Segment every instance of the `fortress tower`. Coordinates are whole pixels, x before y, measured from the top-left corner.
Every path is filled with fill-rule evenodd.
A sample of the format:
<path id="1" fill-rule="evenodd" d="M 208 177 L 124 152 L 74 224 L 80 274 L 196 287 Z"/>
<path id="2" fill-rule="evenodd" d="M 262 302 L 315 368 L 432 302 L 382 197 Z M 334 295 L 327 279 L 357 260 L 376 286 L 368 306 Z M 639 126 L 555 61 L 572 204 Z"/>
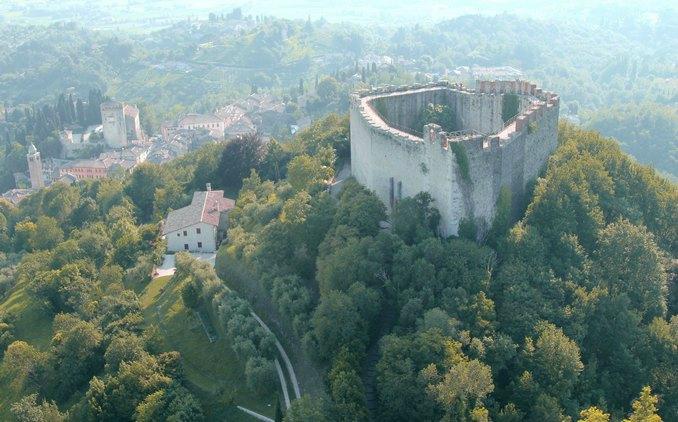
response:
<path id="1" fill-rule="evenodd" d="M 111 101 L 100 104 L 104 139 L 108 146 L 112 148 L 122 148 L 128 145 L 128 141 L 124 111 L 124 105 L 120 102 L 114 101 Z"/>
<path id="2" fill-rule="evenodd" d="M 424 191 L 429 192 L 441 214 L 440 233 L 445 236 L 457 235 L 461 219 L 473 219 L 482 232 L 492 224 L 500 192 L 507 189 L 511 193 L 513 212 L 517 214 L 527 183 L 536 178 L 557 145 L 559 97 L 528 82 L 518 81 L 477 81 L 475 89 L 468 89 L 460 84 L 441 83 L 400 87 L 387 87 L 355 93 L 351 97 L 350 124 L 352 175 L 361 183 L 375 192 L 391 212 L 400 199 Z M 444 111 L 446 130 L 435 124 L 426 124 L 425 110 L 430 104 Z"/>
<path id="3" fill-rule="evenodd" d="M 41 158 L 40 153 L 35 146 L 31 143 L 28 150 L 27 157 L 28 167 L 31 185 L 31 188 L 36 189 L 42 188 L 45 186 L 43 177 L 42 166 Z"/>

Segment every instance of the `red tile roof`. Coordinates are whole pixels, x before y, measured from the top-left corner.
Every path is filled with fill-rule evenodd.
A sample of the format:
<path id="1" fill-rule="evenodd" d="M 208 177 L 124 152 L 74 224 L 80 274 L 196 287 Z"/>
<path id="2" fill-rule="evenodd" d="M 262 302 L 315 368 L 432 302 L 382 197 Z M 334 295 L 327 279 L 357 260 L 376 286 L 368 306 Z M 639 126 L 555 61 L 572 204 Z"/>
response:
<path id="1" fill-rule="evenodd" d="M 219 190 L 213 191 L 195 191 L 190 205 L 176 210 L 170 211 L 165 221 L 163 229 L 163 235 L 201 222 L 215 226 L 219 226 L 221 214 L 231 210 L 235 205 L 235 201 L 224 197 L 224 191 Z"/>

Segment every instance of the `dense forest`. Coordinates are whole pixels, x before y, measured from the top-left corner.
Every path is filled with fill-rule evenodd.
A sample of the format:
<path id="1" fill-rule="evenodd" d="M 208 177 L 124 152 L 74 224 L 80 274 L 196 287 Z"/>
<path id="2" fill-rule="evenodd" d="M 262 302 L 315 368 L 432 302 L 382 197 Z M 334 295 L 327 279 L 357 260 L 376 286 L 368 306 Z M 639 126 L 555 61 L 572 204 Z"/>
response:
<path id="1" fill-rule="evenodd" d="M 565 123 L 559 129 L 560 146 L 525 202 L 525 214 L 515 223 L 501 205 L 493 224 L 480 240 L 471 227 L 458 238 L 440 239 L 436 234 L 439 214 L 427 193 L 402 200 L 393 215 L 390 231 L 379 228 L 386 209 L 374 194 L 352 181 L 335 197 L 324 186 L 347 155 L 348 119 L 333 115 L 318 121 L 287 144 L 263 144 L 257 136 L 243 136 L 230 143 L 210 145 L 164 166 L 144 164 L 123 180 L 104 180 L 69 186 L 58 184 L 34 194 L 16 208 L 5 202 L 0 208 L 0 231 L 2 250 L 0 347 L 4 355 L 0 369 L 1 415 L 22 420 L 163 420 L 238 419 L 237 401 L 251 396 L 276 401 L 272 340 L 249 316 L 250 306 L 272 325 L 291 352 L 305 395 L 284 413 L 284 421 L 426 420 L 513 421 L 612 420 L 675 420 L 678 416 L 676 389 L 678 329 L 676 279 L 678 188 L 626 156 L 614 141 Z M 228 239 L 219 252 L 215 269 L 179 253 L 176 272 L 158 297 L 150 294 L 158 280 L 150 277 L 164 250 L 157 224 L 167 211 L 187 204 L 191 192 L 207 183 L 237 194 L 237 204 L 230 216 Z M 171 326 L 161 321 L 154 302 L 176 293 L 177 316 L 203 314 L 218 335 L 230 340 L 219 349 L 237 363 L 236 374 L 246 383 L 234 391 L 233 379 L 217 392 L 207 390 L 196 377 L 194 363 L 171 346 L 195 353 L 183 343 L 172 343 Z"/>

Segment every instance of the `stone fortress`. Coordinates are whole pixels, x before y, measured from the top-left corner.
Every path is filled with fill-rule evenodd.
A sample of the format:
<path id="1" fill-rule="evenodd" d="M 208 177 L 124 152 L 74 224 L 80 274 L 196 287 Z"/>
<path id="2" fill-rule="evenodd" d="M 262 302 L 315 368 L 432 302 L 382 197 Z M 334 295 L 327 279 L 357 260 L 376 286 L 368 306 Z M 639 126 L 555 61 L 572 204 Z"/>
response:
<path id="1" fill-rule="evenodd" d="M 351 172 L 357 181 L 374 191 L 391 212 L 400 199 L 424 191 L 430 193 L 441 216 L 440 233 L 445 236 L 458 235 L 460 220 L 473 219 L 481 233 L 487 230 L 493 221 L 500 192 L 506 188 L 510 190 L 514 215 L 519 211 L 527 184 L 536 178 L 557 145 L 559 97 L 528 82 L 517 81 L 477 81 L 475 90 L 459 84 L 441 83 L 400 87 L 384 87 L 352 94 L 350 112 Z M 450 111 L 452 131 L 445 132 L 436 124 L 423 125 L 422 111 L 430 104 L 444 106 Z M 507 109 L 513 108 L 513 116 L 506 118 Z"/>

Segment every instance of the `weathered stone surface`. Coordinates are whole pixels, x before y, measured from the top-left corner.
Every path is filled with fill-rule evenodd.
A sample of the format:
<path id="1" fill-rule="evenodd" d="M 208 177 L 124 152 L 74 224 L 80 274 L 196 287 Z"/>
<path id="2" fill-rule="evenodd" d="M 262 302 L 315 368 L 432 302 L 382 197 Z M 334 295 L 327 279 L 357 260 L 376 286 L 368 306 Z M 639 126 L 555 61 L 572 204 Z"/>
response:
<path id="1" fill-rule="evenodd" d="M 422 191 L 429 191 L 442 215 L 440 231 L 444 235 L 456 235 L 461 218 L 475 218 L 481 227 L 488 227 L 494 217 L 496 201 L 503 185 L 511 189 L 515 212 L 520 204 L 527 183 L 536 177 L 557 145 L 557 130 L 559 99 L 557 95 L 537 88 L 534 84 L 523 81 L 477 81 L 476 90 L 467 89 L 459 84 L 440 83 L 407 87 L 383 87 L 354 94 L 351 98 L 350 122 L 352 174 L 358 181 L 374 191 L 391 211 L 400 197 L 413 196 Z M 454 113 L 455 125 L 460 132 L 445 133 L 436 125 L 428 125 L 422 128 L 413 127 L 419 119 L 420 112 L 430 103 L 447 105 Z M 502 98 L 507 93 L 519 94 L 519 116 L 504 123 L 502 119 Z M 468 159 L 468 178 L 463 175 L 452 146 L 455 142 L 460 142 Z"/>

